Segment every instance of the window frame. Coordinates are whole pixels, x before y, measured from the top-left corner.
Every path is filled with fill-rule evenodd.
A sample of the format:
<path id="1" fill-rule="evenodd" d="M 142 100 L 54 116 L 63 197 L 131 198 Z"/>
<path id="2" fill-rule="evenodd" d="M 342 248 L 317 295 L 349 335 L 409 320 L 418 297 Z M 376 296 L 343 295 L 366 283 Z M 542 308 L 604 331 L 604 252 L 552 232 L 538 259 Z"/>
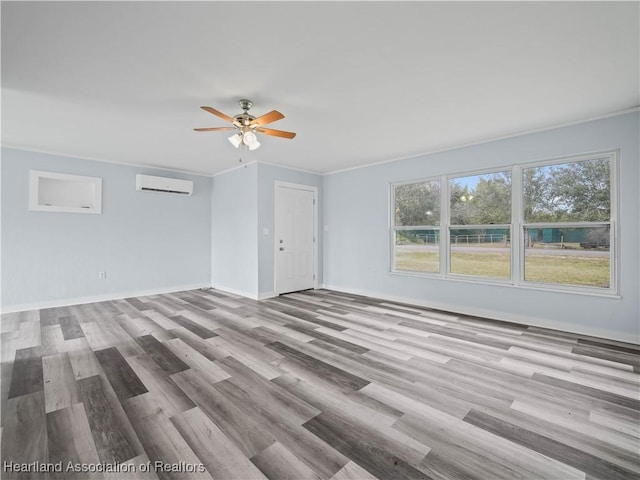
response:
<path id="1" fill-rule="evenodd" d="M 434 278 L 450 281 L 460 281 L 548 291 L 584 294 L 598 296 L 619 296 L 619 286 L 619 191 L 619 149 L 591 153 L 570 155 L 547 159 L 453 173 L 394 182 L 390 182 L 390 214 L 389 219 L 390 243 L 389 274 Z M 609 162 L 610 215 L 609 221 L 587 222 L 525 222 L 524 209 L 523 169 L 575 163 L 582 161 L 607 158 Z M 609 226 L 610 234 L 609 288 L 528 281 L 524 279 L 525 269 L 525 232 L 527 228 L 537 228 L 541 226 L 548 228 L 581 228 Z M 511 172 L 511 224 L 471 225 L 459 225 L 449 223 L 451 182 L 456 178 L 497 173 Z M 488 228 L 508 228 L 510 232 L 510 278 L 502 278 L 451 273 L 451 230 L 460 228 L 471 229 Z M 395 187 L 399 185 L 429 182 L 440 181 L 440 225 L 414 226 L 395 226 Z M 439 229 L 440 240 L 439 249 L 440 272 L 426 272 L 411 270 L 400 270 L 395 268 L 395 246 L 396 230 Z"/>
<path id="2" fill-rule="evenodd" d="M 518 284 L 523 286 L 553 290 L 610 295 L 618 295 L 619 280 L 618 275 L 619 269 L 618 246 L 618 209 L 619 205 L 618 188 L 618 165 L 619 149 L 601 152 L 567 156 L 536 162 L 517 165 L 520 187 L 518 219 L 519 241 L 519 267 Z M 610 211 L 608 221 L 533 222 L 526 222 L 525 213 L 523 182 L 524 169 L 576 163 L 603 158 L 608 158 L 609 166 Z M 609 288 L 602 287 L 547 283 L 525 280 L 525 232 L 527 228 L 587 228 L 601 226 L 609 226 Z"/>
<path id="3" fill-rule="evenodd" d="M 434 277 L 440 277 L 442 272 L 442 250 L 443 234 L 442 217 L 439 221 L 440 225 L 422 225 L 400 226 L 396 225 L 395 202 L 396 187 L 398 186 L 425 183 L 440 182 L 440 213 L 442 216 L 442 177 L 426 177 L 424 178 L 390 183 L 390 229 L 390 272 L 395 274 L 425 276 Z M 439 234 L 438 252 L 439 258 L 439 268 L 438 272 L 431 272 L 416 270 L 404 270 L 396 268 L 396 231 L 427 230 L 437 230 Z"/>
<path id="4" fill-rule="evenodd" d="M 495 277 L 455 273 L 451 271 L 451 230 L 464 229 L 502 228 L 509 229 L 510 238 L 513 238 L 513 199 L 514 195 L 513 184 L 513 170 L 512 166 L 507 166 L 456 174 L 449 174 L 444 176 L 446 179 L 446 189 L 447 215 L 446 219 L 447 237 L 446 251 L 447 263 L 446 278 L 474 281 L 496 283 L 506 285 L 512 284 L 513 274 L 513 247 L 511 241 L 509 248 L 509 259 L 510 261 L 508 277 Z M 467 225 L 451 223 L 450 213 L 451 201 L 451 182 L 455 179 L 468 177 L 506 173 L 507 171 L 511 177 L 511 223 L 506 224 L 469 224 Z"/>

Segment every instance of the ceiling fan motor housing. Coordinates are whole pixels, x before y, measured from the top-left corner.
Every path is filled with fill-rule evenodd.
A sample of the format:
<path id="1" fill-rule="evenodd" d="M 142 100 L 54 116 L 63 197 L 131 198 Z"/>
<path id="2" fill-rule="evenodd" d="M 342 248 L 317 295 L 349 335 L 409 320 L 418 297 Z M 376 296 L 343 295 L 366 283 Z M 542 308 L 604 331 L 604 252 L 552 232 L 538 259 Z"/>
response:
<path id="1" fill-rule="evenodd" d="M 239 126 L 244 126 L 248 127 L 251 121 L 255 119 L 255 117 L 246 113 L 242 113 L 244 114 L 239 114 L 234 116 L 234 123 L 236 123 L 236 121 Z M 258 124 L 254 126 L 257 128 Z"/>
<path id="2" fill-rule="evenodd" d="M 250 122 L 256 118 L 248 113 L 248 110 L 252 107 L 253 103 L 247 99 L 242 99 L 238 101 L 240 106 L 244 111 L 244 112 L 233 117 L 235 122 L 238 126 L 243 127 L 249 127 Z"/>

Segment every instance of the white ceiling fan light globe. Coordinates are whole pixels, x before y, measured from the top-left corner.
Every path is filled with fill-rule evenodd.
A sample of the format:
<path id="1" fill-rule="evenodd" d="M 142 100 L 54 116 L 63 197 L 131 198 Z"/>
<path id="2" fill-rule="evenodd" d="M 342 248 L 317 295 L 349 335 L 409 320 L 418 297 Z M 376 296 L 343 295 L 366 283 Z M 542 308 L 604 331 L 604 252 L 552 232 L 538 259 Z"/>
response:
<path id="1" fill-rule="evenodd" d="M 234 145 L 235 148 L 238 148 L 243 139 L 242 140 L 242 136 L 239 134 L 237 133 L 229 137 L 228 138 L 228 139 L 232 145 Z"/>
<path id="2" fill-rule="evenodd" d="M 255 150 L 260 147 L 261 144 L 256 140 L 256 141 L 250 144 L 249 146 L 249 150 L 251 151 Z"/>
<path id="3" fill-rule="evenodd" d="M 245 131 L 243 135 L 243 140 L 244 144 L 250 146 L 258 142 L 256 134 L 251 131 Z"/>

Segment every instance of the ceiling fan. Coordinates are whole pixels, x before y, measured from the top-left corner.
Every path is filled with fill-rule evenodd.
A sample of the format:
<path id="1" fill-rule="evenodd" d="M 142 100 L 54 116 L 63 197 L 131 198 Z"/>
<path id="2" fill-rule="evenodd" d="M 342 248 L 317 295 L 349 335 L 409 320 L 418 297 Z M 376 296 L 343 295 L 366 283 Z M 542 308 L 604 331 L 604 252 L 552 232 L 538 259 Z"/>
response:
<path id="1" fill-rule="evenodd" d="M 242 99 L 239 102 L 243 112 L 232 117 L 221 112 L 211 107 L 205 106 L 201 106 L 202 109 L 227 121 L 233 124 L 233 126 L 221 127 L 195 128 L 194 130 L 199 132 L 212 131 L 237 130 L 235 134 L 228 138 L 231 143 L 237 148 L 242 144 L 246 145 L 251 150 L 256 150 L 260 145 L 256 134 L 259 133 L 284 138 L 293 139 L 297 133 L 267 128 L 264 128 L 265 125 L 283 119 L 284 115 L 278 111 L 274 110 L 258 117 L 255 117 L 248 113 L 253 104 L 250 100 Z"/>

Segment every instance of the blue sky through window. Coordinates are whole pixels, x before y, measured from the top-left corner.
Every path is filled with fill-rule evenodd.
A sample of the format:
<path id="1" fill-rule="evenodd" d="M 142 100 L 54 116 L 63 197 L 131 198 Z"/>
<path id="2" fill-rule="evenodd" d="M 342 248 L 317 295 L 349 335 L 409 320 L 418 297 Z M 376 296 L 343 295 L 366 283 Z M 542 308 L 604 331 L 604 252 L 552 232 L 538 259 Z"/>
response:
<path id="1" fill-rule="evenodd" d="M 462 187 L 466 187 L 470 190 L 474 190 L 480 180 L 484 175 L 475 175 L 477 176 L 458 177 L 452 179 L 452 183 L 458 185 Z"/>

